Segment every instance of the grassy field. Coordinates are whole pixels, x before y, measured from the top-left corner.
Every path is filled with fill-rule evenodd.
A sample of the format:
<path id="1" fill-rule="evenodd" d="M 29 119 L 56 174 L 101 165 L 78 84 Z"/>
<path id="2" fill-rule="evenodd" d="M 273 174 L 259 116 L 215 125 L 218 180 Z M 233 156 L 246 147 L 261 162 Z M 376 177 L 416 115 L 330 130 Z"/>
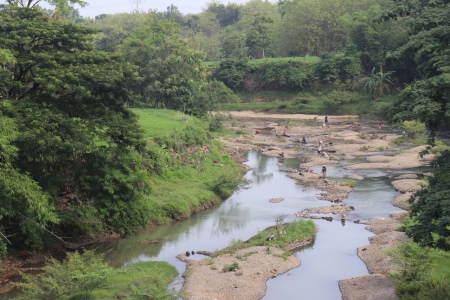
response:
<path id="1" fill-rule="evenodd" d="M 186 117 L 182 112 L 164 109 L 138 109 L 130 109 L 139 116 L 139 123 L 145 131 L 145 137 L 149 138 L 154 137 L 160 136 L 169 132 L 176 129 L 182 129 L 189 121 L 189 117 Z M 188 118 L 185 121 L 184 118 Z"/>
<path id="2" fill-rule="evenodd" d="M 212 132 L 208 132 L 209 122 L 191 116 L 187 116 L 180 112 L 162 109 L 133 109 L 132 111 L 139 116 L 139 123 L 144 130 L 150 147 L 154 150 L 153 159 L 161 165 L 162 170 L 151 174 L 152 192 L 146 197 L 154 212 L 150 217 L 150 224 L 156 225 L 186 218 L 196 211 L 217 204 L 232 193 L 242 178 L 242 170 L 227 153 L 221 144 L 211 138 Z M 201 141 L 205 144 L 200 145 L 195 141 Z M 158 142 L 153 138 L 159 137 Z"/>
<path id="3" fill-rule="evenodd" d="M 320 61 L 320 58 L 316 56 L 307 56 L 305 57 L 291 57 L 271 58 L 253 59 L 249 60 L 249 65 L 253 65 L 254 66 L 259 65 L 263 65 L 268 63 L 281 62 L 293 61 L 297 62 L 301 62 L 310 64 L 312 63 L 316 63 Z M 220 63 L 220 61 L 206 61 L 208 62 L 203 62 L 203 65 L 207 67 L 209 69 L 214 69 L 218 67 Z"/>
<path id="4" fill-rule="evenodd" d="M 221 110 L 242 111 L 248 110 L 260 112 L 295 114 L 293 113 L 314 114 L 322 114 L 339 115 L 346 114 L 369 115 L 383 115 L 388 107 L 394 102 L 397 96 L 395 94 L 391 95 L 387 95 L 375 101 L 367 94 L 335 91 L 318 93 L 303 93 L 281 92 L 279 94 L 272 92 L 264 92 L 239 95 L 242 102 L 238 103 L 221 103 Z"/>

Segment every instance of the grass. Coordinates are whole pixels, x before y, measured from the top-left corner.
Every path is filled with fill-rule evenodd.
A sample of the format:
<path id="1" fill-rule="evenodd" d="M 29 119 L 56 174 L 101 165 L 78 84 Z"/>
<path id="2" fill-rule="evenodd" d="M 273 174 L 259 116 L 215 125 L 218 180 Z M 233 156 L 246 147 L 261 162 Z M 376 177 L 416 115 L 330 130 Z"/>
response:
<path id="1" fill-rule="evenodd" d="M 414 138 L 409 138 L 406 136 L 402 136 L 395 139 L 390 142 L 391 145 L 398 146 L 404 144 L 413 144 L 417 146 L 424 145 L 428 144 L 427 143 L 427 139 L 425 136 L 421 136 Z"/>
<path id="2" fill-rule="evenodd" d="M 347 92 L 342 95 L 337 92 L 302 92 L 298 93 L 290 91 L 262 91 L 253 93 L 243 93 L 239 94 L 241 101 L 240 103 L 221 103 L 221 109 L 239 111 L 249 110 L 258 112 L 275 113 L 284 113 L 291 114 L 295 113 L 312 114 L 318 114 L 322 115 L 329 114 L 335 115 L 350 114 L 373 116 L 380 115 L 395 101 L 397 95 L 388 95 L 374 102 L 369 95 L 363 93 L 353 92 Z M 351 96 L 351 100 L 339 102 L 339 99 L 346 99 Z"/>
<path id="3" fill-rule="evenodd" d="M 340 183 L 340 185 L 345 186 L 347 186 L 353 188 L 356 184 L 355 180 L 349 179 L 347 180 L 346 180 Z"/>
<path id="4" fill-rule="evenodd" d="M 240 268 L 239 263 L 237 262 L 236 262 L 229 264 L 225 264 L 222 269 L 223 272 L 229 272 L 234 271 Z"/>
<path id="5" fill-rule="evenodd" d="M 316 63 L 320 61 L 320 58 L 316 56 L 307 56 L 305 57 L 289 57 L 271 58 L 267 58 L 255 59 L 249 60 L 249 65 L 254 66 L 262 65 L 267 63 L 282 62 L 292 61 L 299 62 L 308 63 L 306 64 Z M 206 61 L 202 63 L 206 68 L 211 69 L 209 70 L 214 69 L 218 67 L 220 63 L 220 61 Z"/>
<path id="6" fill-rule="evenodd" d="M 181 129 L 189 122 L 191 117 L 187 117 L 186 122 L 183 118 L 186 118 L 184 114 L 178 111 L 169 110 L 165 109 L 139 109 L 135 108 L 130 110 L 139 116 L 139 123 L 145 132 L 145 137 L 149 138 L 161 136 L 173 130 L 177 129 Z"/>
<path id="7" fill-rule="evenodd" d="M 220 143 L 213 139 L 205 137 L 201 138 L 201 134 L 206 135 L 206 131 L 198 130 L 193 128 L 206 128 L 210 125 L 205 121 L 189 116 L 187 120 L 183 120 L 184 114 L 174 111 L 158 109 L 132 109 L 139 117 L 139 122 L 145 130 L 145 136 L 150 139 L 157 137 L 166 144 L 172 141 L 176 141 L 181 145 L 185 139 L 192 140 L 204 140 L 207 144 L 178 152 L 171 146 L 160 146 L 153 141 L 149 141 L 150 145 L 155 149 L 154 158 L 162 166 L 162 170 L 151 174 L 152 190 L 145 198 L 150 204 L 153 212 L 150 216 L 150 225 L 158 225 L 168 223 L 174 220 L 185 219 L 195 212 L 218 203 L 233 193 L 242 178 L 243 170 L 228 154 Z"/>
<path id="8" fill-rule="evenodd" d="M 259 252 L 255 251 L 249 251 L 247 252 L 246 252 L 241 255 L 237 255 L 236 258 L 240 260 L 245 260 L 250 256 Z"/>
<path id="9" fill-rule="evenodd" d="M 314 240 L 316 229 L 314 222 L 310 220 L 299 220 L 287 224 L 283 224 L 283 234 L 279 234 L 279 226 L 275 226 L 267 228 L 251 238 L 247 241 L 235 241 L 228 247 L 214 253 L 213 256 L 217 256 L 226 253 L 235 253 L 237 250 L 254 246 L 267 246 L 285 249 L 289 244 L 306 239 Z M 273 240 L 267 240 L 270 235 L 274 235 Z"/>
<path id="10" fill-rule="evenodd" d="M 178 273 L 176 268 L 165 262 L 153 262 L 140 262 L 126 266 L 117 270 L 114 275 L 108 278 L 108 282 L 106 287 L 93 292 L 92 299 L 146 299 L 139 296 L 150 295 L 156 299 L 169 299 L 168 292 L 166 289 L 167 285 L 170 284 Z"/>

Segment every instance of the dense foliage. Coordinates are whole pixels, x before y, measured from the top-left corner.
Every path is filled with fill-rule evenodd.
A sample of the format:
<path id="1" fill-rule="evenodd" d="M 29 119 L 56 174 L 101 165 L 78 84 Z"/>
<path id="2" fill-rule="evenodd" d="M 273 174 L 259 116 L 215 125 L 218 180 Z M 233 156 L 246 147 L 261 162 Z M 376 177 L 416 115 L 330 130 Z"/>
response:
<path id="1" fill-rule="evenodd" d="M 388 254 L 393 257 L 393 262 L 399 267 L 400 272 L 389 275 L 396 280 L 397 285 L 396 290 L 398 299 L 403 300 L 415 299 L 419 300 L 438 299 L 448 299 L 450 296 L 450 282 L 447 280 L 450 275 L 450 252 L 447 252 L 427 247 L 423 247 L 411 241 L 402 242 L 396 249 L 389 250 Z"/>
<path id="2" fill-rule="evenodd" d="M 152 192 L 150 176 L 157 176 L 166 171 L 170 151 L 184 151 L 190 147 L 208 147 L 212 137 L 198 124 L 186 124 L 175 138 L 184 148 L 173 148 L 157 143 L 147 144 L 136 115 L 126 108 L 140 96 L 134 93 L 146 74 L 151 77 L 145 90 L 153 92 L 151 100 L 198 115 L 204 115 L 211 107 L 212 94 L 227 96 L 229 90 L 219 82 L 206 82 L 203 78 L 199 55 L 188 56 L 188 51 L 176 35 L 164 36 L 164 30 L 173 30 L 173 24 L 154 20 L 144 30 L 160 30 L 157 47 L 150 42 L 150 49 L 165 47 L 168 57 L 167 66 L 159 70 L 163 75 L 157 77 L 155 73 L 140 73 L 138 67 L 123 61 L 121 53 L 107 53 L 95 49 L 93 37 L 95 31 L 60 18 L 51 17 L 40 9 L 9 5 L 0 10 L 0 117 L 2 136 L 0 140 L 0 191 L 3 199 L 0 205 L 0 255 L 6 253 L 6 244 L 16 247 L 40 248 L 62 237 L 93 236 L 100 234 L 128 234 L 140 228 L 168 221 L 173 215 L 186 217 L 198 207 L 189 203 L 181 214 L 165 211 L 166 204 L 150 196 Z M 212 191 L 201 197 L 201 202 L 216 201 L 231 192 L 219 190 L 213 185 L 205 187 Z M 227 176 L 225 181 L 237 183 L 236 164 L 228 164 L 235 176 Z M 176 68 L 185 59 L 193 62 L 182 72 Z M 151 89 L 160 82 L 165 84 L 158 93 Z M 153 67 L 157 66 L 158 54 L 153 52 Z M 191 80 L 194 73 L 198 74 L 200 81 Z M 141 32 L 137 30 L 134 42 Z M 228 166 L 221 171 L 229 172 Z M 191 105 L 195 99 L 198 106 Z M 179 204 L 172 203 L 176 209 Z M 158 95 L 164 95 L 163 101 Z M 227 155 L 221 152 L 219 157 Z"/>
<path id="3" fill-rule="evenodd" d="M 450 52 L 449 48 L 450 38 L 450 4 L 449 0 L 427 1 L 403 0 L 395 0 L 390 10 L 385 13 L 385 17 L 390 19 L 403 18 L 409 37 L 408 41 L 398 49 L 395 55 L 406 60 L 412 59 L 417 67 L 414 71 L 415 81 L 403 91 L 402 96 L 395 109 L 394 120 L 400 121 L 411 119 L 417 119 L 426 123 L 428 127 L 435 129 L 440 126 L 448 124 L 450 120 L 450 92 Z"/>
<path id="4" fill-rule="evenodd" d="M 450 250 L 450 179 L 448 175 L 450 174 L 450 152 L 447 150 L 438 158 L 433 163 L 434 168 L 433 176 L 430 180 L 429 187 L 416 193 L 411 200 L 411 216 L 414 221 L 410 227 L 408 227 L 407 234 L 420 244 L 426 246 L 439 248 L 445 250 Z"/>
<path id="5" fill-rule="evenodd" d="M 24 275 L 23 282 L 16 284 L 22 291 L 16 299 L 55 299 L 59 300 L 66 299 L 113 299 L 125 297 L 131 297 L 135 299 L 169 299 L 169 292 L 165 288 L 173 279 L 177 272 L 175 268 L 164 262 L 142 262 L 116 269 L 103 262 L 103 256 L 91 250 L 81 254 L 77 252 L 70 253 L 61 261 L 51 258 L 45 268 L 43 273 L 36 275 Z"/>

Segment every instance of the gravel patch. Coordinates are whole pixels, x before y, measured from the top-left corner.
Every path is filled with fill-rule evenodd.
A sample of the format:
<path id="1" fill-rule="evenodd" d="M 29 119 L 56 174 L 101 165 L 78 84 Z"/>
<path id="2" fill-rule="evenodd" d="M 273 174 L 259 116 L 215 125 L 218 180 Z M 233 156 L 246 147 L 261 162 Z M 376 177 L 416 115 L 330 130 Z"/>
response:
<path id="1" fill-rule="evenodd" d="M 195 260 L 188 260 L 187 270 L 185 273 L 186 278 L 183 291 L 189 295 L 189 299 L 194 300 L 210 300 L 214 299 L 227 300 L 253 300 L 263 298 L 266 288 L 266 281 L 290 270 L 300 265 L 300 260 L 296 257 L 291 255 L 285 259 L 275 255 L 282 255 L 285 251 L 274 247 L 258 246 L 238 250 L 233 254 L 224 254 L 211 259 Z M 239 268 L 235 271 L 223 272 L 224 266 L 238 262 Z M 237 257 L 246 257 L 243 261 Z"/>
<path id="2" fill-rule="evenodd" d="M 411 173 L 413 174 L 403 174 L 396 177 L 395 179 L 399 180 L 402 179 L 417 179 L 419 178 L 417 174 Z"/>
<path id="3" fill-rule="evenodd" d="M 392 200 L 392 204 L 397 207 L 405 210 L 409 210 L 409 205 L 408 201 L 411 197 L 413 194 L 414 193 L 406 192 L 408 193 L 401 194 L 397 196 Z"/>
<path id="4" fill-rule="evenodd" d="M 415 192 L 422 189 L 422 187 L 418 184 L 422 181 L 421 180 L 415 179 L 399 179 L 401 180 L 396 180 L 392 182 L 392 184 L 396 190 L 402 193 L 406 193 L 408 192 L 410 193 Z"/>
<path id="5" fill-rule="evenodd" d="M 395 291 L 395 281 L 389 278 L 384 275 L 378 274 L 373 274 L 364 276 L 347 279 L 339 281 L 339 286 L 343 296 L 342 300 L 396 300 L 397 298 Z"/>
<path id="6" fill-rule="evenodd" d="M 348 179 L 356 180 L 360 181 L 364 180 L 364 177 L 360 175 L 354 174 L 350 174 L 345 177 Z"/>

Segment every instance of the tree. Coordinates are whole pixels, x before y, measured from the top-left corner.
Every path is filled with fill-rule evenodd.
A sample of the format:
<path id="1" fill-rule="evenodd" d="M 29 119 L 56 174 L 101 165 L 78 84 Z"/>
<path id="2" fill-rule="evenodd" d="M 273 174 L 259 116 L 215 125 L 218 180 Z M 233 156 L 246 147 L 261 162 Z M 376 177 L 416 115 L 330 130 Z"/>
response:
<path id="1" fill-rule="evenodd" d="M 146 27 L 140 28 L 134 31 L 130 38 L 126 39 L 121 48 L 122 53 L 130 62 L 138 67 L 139 75 L 144 79 L 138 88 L 144 103 L 150 103 L 155 107 L 164 107 L 181 111 L 186 112 L 192 111 L 196 104 L 195 99 L 200 90 L 202 84 L 205 80 L 205 69 L 201 64 L 204 58 L 203 54 L 188 47 L 187 43 L 179 37 L 179 29 L 177 24 L 168 21 L 152 20 Z"/>
<path id="2" fill-rule="evenodd" d="M 16 234 L 22 242 L 32 248 L 38 248 L 42 247 L 44 243 L 47 225 L 58 223 L 59 219 L 57 216 L 54 205 L 50 204 L 50 198 L 33 179 L 26 174 L 22 174 L 13 164 L 17 158 L 18 152 L 18 148 L 13 144 L 20 134 L 13 119 L 0 115 L 0 194 L 2 198 L 0 202 L 0 247 L 0 257 L 6 254 L 5 243 L 11 244 L 17 241 Z M 3 101 L 0 105 L 5 106 L 12 104 Z M 18 222 L 18 226 L 13 226 L 14 221 Z M 23 236 L 29 237 L 24 241 Z"/>
<path id="3" fill-rule="evenodd" d="M 386 65 L 391 59 L 391 53 L 406 42 L 407 38 L 406 29 L 402 24 L 400 20 L 390 20 L 383 23 L 378 20 L 383 8 L 379 5 L 372 5 L 369 9 L 362 11 L 358 11 L 351 14 L 347 12 L 342 18 L 350 41 L 355 46 L 364 68 L 367 72 L 373 68 L 382 65 Z"/>
<path id="4" fill-rule="evenodd" d="M 285 1 L 279 6 L 283 16 L 276 24 L 278 37 L 276 43 L 279 47 L 279 51 L 280 55 L 286 56 L 319 55 L 323 52 L 328 52 L 339 51 L 344 48 L 346 40 L 346 36 L 343 24 L 340 19 L 346 9 L 341 1 L 315 0 L 303 0 L 301 1 Z"/>
<path id="5" fill-rule="evenodd" d="M 46 2 L 50 5 L 55 7 L 57 11 L 59 11 L 62 13 L 68 13 L 74 10 L 73 5 L 77 4 L 83 7 L 87 5 L 87 1 L 77 0 L 7 0 L 5 1 L 11 5 L 14 5 L 22 7 L 31 8 L 37 7 L 40 2 Z"/>
<path id="6" fill-rule="evenodd" d="M 219 22 L 221 27 L 224 28 L 235 23 L 239 20 L 240 7 L 235 3 L 229 3 L 225 5 L 215 0 L 209 3 L 208 2 L 205 12 L 210 12 L 214 14 L 216 18 Z"/>
<path id="7" fill-rule="evenodd" d="M 416 64 L 415 81 L 403 91 L 399 102 L 395 104 L 393 111 L 393 119 L 399 122 L 415 119 L 422 121 L 433 131 L 440 126 L 444 126 L 450 124 L 450 96 L 448 92 L 450 88 L 450 53 L 449 49 L 450 37 L 448 33 L 450 29 L 450 2 L 446 0 L 429 1 L 395 0 L 393 4 L 384 14 L 384 19 L 388 20 L 402 18 L 408 33 L 408 41 L 395 52 L 393 56 L 403 60 L 412 58 Z"/>
<path id="8" fill-rule="evenodd" d="M 17 203 L 6 204 L 28 214 L 25 208 L 29 196 L 40 204 L 35 209 L 56 208 L 61 223 L 55 229 L 57 233 L 93 235 L 103 231 L 125 234 L 148 224 L 149 207 L 143 198 L 149 190 L 146 172 L 143 168 L 142 155 L 145 151 L 145 143 L 135 115 L 125 108 L 125 104 L 134 98 L 129 89 L 137 79 L 134 67 L 122 61 L 120 56 L 96 51 L 92 44 L 94 30 L 79 26 L 64 20 L 51 18 L 38 9 L 9 6 L 0 11 L 0 48 L 7 49 L 15 58 L 2 67 L 1 100 L 11 105 L 0 105 L 0 114 L 14 120 L 18 134 L 11 144 L 17 148 L 17 155 L 11 159 L 7 180 L 8 184 L 2 192 L 7 196 L 12 180 L 19 187 L 24 182 L 30 191 L 39 196 L 24 193 L 23 197 L 16 197 Z M 34 236 L 31 231 L 21 232 L 10 239 L 12 243 L 33 242 Z M 7 234 L 19 232 L 21 216 L 9 215 L 9 223 L 19 225 L 9 226 Z M 47 214 L 47 223 L 56 223 L 56 219 Z M 45 221 L 38 221 L 34 226 L 37 231 Z M 15 171 L 22 176 L 12 175 Z"/>
<path id="9" fill-rule="evenodd" d="M 188 24 L 181 29 L 181 35 L 188 38 L 191 49 L 196 49 L 206 54 L 206 60 L 215 60 L 220 59 L 220 39 L 221 26 L 215 15 L 209 11 L 205 11 L 197 15 L 191 16 L 188 22 Z"/>
<path id="10" fill-rule="evenodd" d="M 144 25 L 147 18 L 145 14 L 139 13 L 135 13 L 131 14 L 127 13 L 119 13 L 121 14 L 105 15 L 96 16 L 96 22 L 85 22 L 84 26 L 99 30 L 95 36 L 95 45 L 98 50 L 109 52 L 116 52 L 125 39 L 128 38 L 135 29 Z"/>
<path id="11" fill-rule="evenodd" d="M 407 29 L 409 40 L 392 55 L 404 60 L 412 58 L 416 64 L 415 81 L 402 91 L 400 99 L 393 107 L 393 117 L 395 121 L 400 122 L 407 120 L 417 120 L 425 123 L 430 132 L 430 144 L 434 145 L 434 131 L 440 127 L 448 125 L 450 120 L 450 66 L 450 51 L 448 46 L 450 42 L 450 2 L 446 0 L 429 1 L 395 0 L 385 12 L 383 18 L 388 20 L 401 18 Z M 421 245 L 450 250 L 450 181 L 448 175 L 450 171 L 450 153 L 447 149 L 431 164 L 434 168 L 434 176 L 430 179 L 428 187 L 417 192 L 411 199 L 410 215 L 413 223 L 407 229 L 407 234 Z"/>
<path id="12" fill-rule="evenodd" d="M 371 74 L 360 79 L 360 83 L 363 89 L 371 95 L 374 100 L 375 100 L 383 96 L 383 92 L 386 90 L 389 91 L 389 88 L 388 84 L 392 84 L 391 80 L 390 75 L 395 72 L 391 71 L 383 72 L 381 65 L 380 71 L 375 73 L 375 68 L 372 69 Z"/>
<path id="13" fill-rule="evenodd" d="M 229 89 L 236 90 L 242 83 L 242 81 L 248 69 L 248 59 L 228 58 L 230 59 L 225 59 L 220 62 L 219 69 L 215 73 L 216 79 L 222 81 Z"/>
<path id="14" fill-rule="evenodd" d="M 247 45 L 247 36 L 245 32 L 232 30 L 226 28 L 222 34 L 222 58 L 248 59 L 249 49 Z"/>
<path id="15" fill-rule="evenodd" d="M 271 41 L 270 42 L 267 25 L 274 22 L 271 19 L 263 16 L 259 16 L 255 18 L 253 23 L 247 39 L 247 44 L 250 50 L 255 58 L 265 58 L 265 52 L 266 48 L 270 45 Z"/>
<path id="16" fill-rule="evenodd" d="M 450 177 L 447 175 L 450 174 L 450 151 L 447 150 L 431 164 L 434 168 L 433 176 L 430 180 L 429 186 L 413 195 L 410 201 L 411 205 L 410 210 L 410 215 L 413 220 L 413 224 L 407 230 L 407 234 L 417 242 L 422 245 L 442 249 L 447 251 L 450 250 Z"/>

